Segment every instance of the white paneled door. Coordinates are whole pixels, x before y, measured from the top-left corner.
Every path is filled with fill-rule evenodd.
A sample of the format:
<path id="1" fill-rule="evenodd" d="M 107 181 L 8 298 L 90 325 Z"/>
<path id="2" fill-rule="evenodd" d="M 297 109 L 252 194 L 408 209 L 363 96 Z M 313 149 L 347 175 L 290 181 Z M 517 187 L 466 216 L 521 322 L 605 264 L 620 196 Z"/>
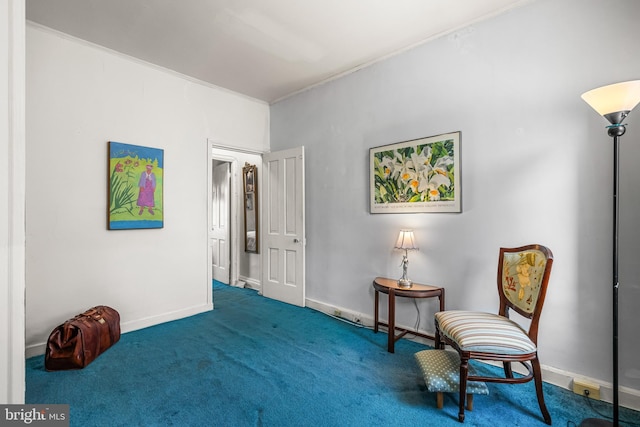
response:
<path id="1" fill-rule="evenodd" d="M 209 231 L 209 239 L 211 247 L 213 276 L 214 280 L 227 284 L 230 282 L 230 250 L 229 243 L 230 239 L 229 214 L 229 201 L 230 163 L 224 162 L 214 166 L 212 180 L 212 188 L 211 227 Z"/>
<path id="2" fill-rule="evenodd" d="M 262 202 L 264 206 L 262 220 L 262 288 L 264 296 L 298 306 L 305 307 L 305 254 L 304 147 L 298 147 L 293 149 L 270 153 L 263 155 L 263 171 Z"/>

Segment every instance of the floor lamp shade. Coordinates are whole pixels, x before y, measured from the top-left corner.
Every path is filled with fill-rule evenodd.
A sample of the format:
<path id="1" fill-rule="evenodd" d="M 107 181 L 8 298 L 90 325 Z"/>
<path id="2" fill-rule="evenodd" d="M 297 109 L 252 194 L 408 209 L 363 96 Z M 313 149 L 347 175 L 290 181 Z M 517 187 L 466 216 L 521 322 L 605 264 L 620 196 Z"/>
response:
<path id="1" fill-rule="evenodd" d="M 613 124 L 620 124 L 628 114 L 632 110 L 640 103 L 640 80 L 636 80 L 613 84 L 597 88 L 584 93 L 581 97 L 586 102 L 597 112 L 608 120 Z"/>

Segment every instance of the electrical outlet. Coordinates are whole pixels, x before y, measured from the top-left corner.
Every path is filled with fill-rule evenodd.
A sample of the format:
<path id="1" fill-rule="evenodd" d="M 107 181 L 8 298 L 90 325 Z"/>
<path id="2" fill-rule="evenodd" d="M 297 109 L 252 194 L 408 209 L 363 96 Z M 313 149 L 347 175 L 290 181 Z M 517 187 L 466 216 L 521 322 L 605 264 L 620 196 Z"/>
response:
<path id="1" fill-rule="evenodd" d="M 593 399 L 600 400 L 600 385 L 594 383 L 586 380 L 574 378 L 573 383 L 573 389 L 574 393 Z"/>
<path id="2" fill-rule="evenodd" d="M 353 318 L 353 322 L 357 324 L 362 324 L 362 321 L 359 315 L 354 315 Z"/>

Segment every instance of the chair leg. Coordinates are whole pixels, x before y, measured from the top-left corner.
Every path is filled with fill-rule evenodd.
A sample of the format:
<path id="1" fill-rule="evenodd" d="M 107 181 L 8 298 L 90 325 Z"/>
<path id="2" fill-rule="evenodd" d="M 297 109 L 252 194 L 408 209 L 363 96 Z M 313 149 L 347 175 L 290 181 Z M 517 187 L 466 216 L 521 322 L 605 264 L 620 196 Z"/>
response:
<path id="1" fill-rule="evenodd" d="M 513 375 L 511 362 L 503 362 L 503 365 L 506 379 L 507 378 L 513 378 Z"/>
<path id="2" fill-rule="evenodd" d="M 442 341 L 440 336 L 440 332 L 437 321 L 435 323 L 434 348 L 437 349 L 444 349 L 445 346 L 443 341 Z"/>
<path id="3" fill-rule="evenodd" d="M 472 411 L 473 409 L 473 394 L 469 393 L 466 396 L 467 401 L 466 405 L 466 409 L 469 411 Z"/>
<path id="4" fill-rule="evenodd" d="M 539 405 L 541 411 L 546 424 L 550 425 L 552 424 L 551 417 L 548 411 L 544 400 L 542 380 L 541 369 L 539 360 L 536 358 L 531 361 L 533 370 L 536 392 Z"/>
<path id="5" fill-rule="evenodd" d="M 458 418 L 460 422 L 464 422 L 465 416 L 465 401 L 467 394 L 466 392 L 467 386 L 468 369 L 469 359 L 461 356 L 460 370 L 459 389 L 459 411 Z"/>

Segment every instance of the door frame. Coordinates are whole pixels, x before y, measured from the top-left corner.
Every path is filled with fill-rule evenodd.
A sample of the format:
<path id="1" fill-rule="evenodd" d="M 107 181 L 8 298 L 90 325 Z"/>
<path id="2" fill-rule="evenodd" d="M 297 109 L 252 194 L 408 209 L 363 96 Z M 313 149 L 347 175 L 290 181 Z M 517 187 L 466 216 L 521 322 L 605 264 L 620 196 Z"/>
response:
<path id="1" fill-rule="evenodd" d="M 230 209 L 229 230 L 230 234 L 229 245 L 229 278 L 230 284 L 234 284 L 238 279 L 238 259 L 239 257 L 237 241 L 239 234 L 236 218 L 237 216 L 237 208 L 236 203 L 232 202 L 236 199 L 237 190 L 234 178 L 237 173 L 237 160 L 231 156 L 213 154 L 213 150 L 218 148 L 215 143 L 208 140 L 207 143 L 208 158 L 207 173 L 207 234 L 206 238 L 207 244 L 207 302 L 214 305 L 212 288 L 213 278 L 212 260 L 213 252 L 210 243 L 209 235 L 212 225 L 212 197 L 211 197 L 213 186 L 212 180 L 213 176 L 213 161 L 216 160 L 226 162 L 230 164 L 230 171 L 229 198 Z"/>
<path id="2" fill-rule="evenodd" d="M 265 155 L 275 155 L 296 152 L 296 157 L 302 162 L 295 161 L 300 166 L 302 187 L 300 198 L 303 207 L 298 211 L 302 216 L 302 224 L 298 232 L 302 233 L 293 241 L 301 246 L 302 262 L 300 267 L 302 290 L 302 301 L 293 302 L 286 298 L 271 296 L 279 300 L 304 307 L 306 303 L 306 291 L 305 253 L 306 239 L 304 221 L 305 214 L 304 165 L 304 146 L 272 152 L 244 149 L 222 144 L 207 138 L 208 161 L 207 196 L 207 270 L 208 284 L 207 289 L 208 301 L 214 306 L 212 281 L 213 271 L 211 264 L 212 256 L 212 250 L 209 240 L 209 231 L 212 225 L 212 183 L 213 160 L 225 161 L 231 164 L 231 179 L 229 191 L 230 203 L 230 285 L 238 286 L 240 282 L 240 248 L 244 246 L 239 243 L 245 224 L 238 219 L 242 213 L 240 206 L 244 199 L 243 189 L 238 176 L 240 166 L 238 164 L 242 160 L 242 154 L 261 158 L 261 170 L 258 174 L 262 183 L 258 196 L 260 207 L 260 230 L 261 249 L 259 259 L 259 289 L 249 286 L 264 294 L 265 266 L 266 237 L 264 224 L 267 208 L 264 191 L 267 177 L 265 173 Z"/>
<path id="3" fill-rule="evenodd" d="M 207 202 L 207 234 L 206 238 L 207 250 L 207 302 L 214 304 L 212 289 L 213 272 L 211 267 L 212 251 L 209 241 L 209 236 L 208 232 L 211 228 L 211 220 L 212 216 L 211 207 L 211 202 L 213 163 L 213 159 L 230 163 L 230 186 L 229 190 L 230 204 L 230 220 L 229 224 L 230 234 L 230 285 L 234 285 L 238 283 L 240 275 L 239 268 L 240 248 L 245 246 L 240 244 L 241 230 L 244 226 L 238 219 L 241 213 L 238 202 L 242 200 L 241 195 L 242 188 L 238 183 L 238 177 L 240 166 L 238 164 L 239 160 L 233 155 L 245 153 L 262 157 L 265 152 L 257 150 L 245 149 L 235 147 L 224 144 L 212 139 L 207 139 L 207 194 L 206 198 Z M 219 153 L 214 154 L 214 150 Z"/>
<path id="4" fill-rule="evenodd" d="M 26 269 L 25 263 L 26 255 L 26 217 L 25 213 L 26 199 L 26 169 L 25 102 L 26 98 L 25 85 L 26 74 L 25 63 L 26 48 L 25 11 L 25 0 L 8 0 L 0 2 L 0 8 L 6 15 L 5 22 L 0 31 L 4 42 L 0 49 L 0 53 L 8 60 L 0 65 L 0 95 L 7 100 L 7 108 L 1 111 L 1 118 L 4 122 L 0 139 L 0 151 L 2 155 L 3 179 L 0 185 L 0 196 L 7 201 L 0 209 L 0 215 L 3 219 L 0 234 L 0 244 L 4 245 L 0 253 L 0 261 L 3 265 L 3 274 L 0 278 L 0 312 L 6 313 L 0 323 L 0 377 L 7 379 L 0 387 L 0 403 L 23 404 L 25 400 L 25 355 L 26 315 L 25 311 Z"/>

